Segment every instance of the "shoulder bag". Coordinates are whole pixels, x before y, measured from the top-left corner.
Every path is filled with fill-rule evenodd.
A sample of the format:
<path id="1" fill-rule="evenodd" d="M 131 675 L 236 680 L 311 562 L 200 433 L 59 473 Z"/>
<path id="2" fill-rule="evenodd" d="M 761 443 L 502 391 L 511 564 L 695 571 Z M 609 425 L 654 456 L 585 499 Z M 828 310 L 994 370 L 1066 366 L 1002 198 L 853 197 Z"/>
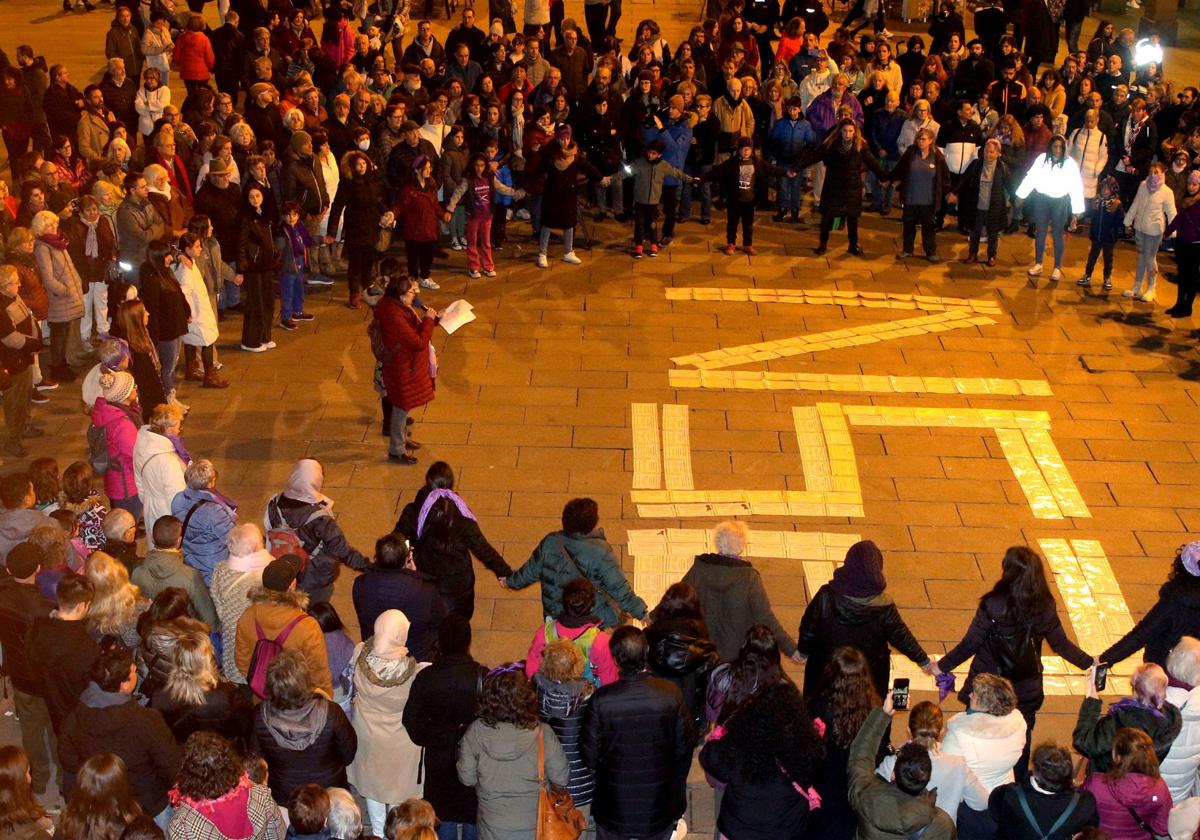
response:
<path id="1" fill-rule="evenodd" d="M 540 721 L 538 727 L 538 778 L 539 784 L 537 818 L 535 840 L 577 840 L 587 827 L 587 818 L 576 808 L 570 795 L 566 790 L 550 783 L 545 777 L 544 762 L 544 739 Z"/>
<path id="2" fill-rule="evenodd" d="M 597 591 L 613 611 L 617 620 L 617 625 L 622 625 L 628 623 L 630 616 L 610 594 L 601 586 L 593 582 Z M 560 535 L 557 539 L 558 547 L 563 555 L 574 569 L 579 578 L 591 580 L 583 571 L 566 546 L 565 542 Z"/>

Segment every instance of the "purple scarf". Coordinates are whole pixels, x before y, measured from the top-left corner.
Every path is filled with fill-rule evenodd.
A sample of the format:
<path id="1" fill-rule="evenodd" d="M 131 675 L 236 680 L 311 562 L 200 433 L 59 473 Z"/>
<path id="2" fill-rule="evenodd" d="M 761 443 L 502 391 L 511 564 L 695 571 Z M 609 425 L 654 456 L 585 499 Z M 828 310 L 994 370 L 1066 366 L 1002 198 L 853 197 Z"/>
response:
<path id="1" fill-rule="evenodd" d="M 177 455 L 183 462 L 185 466 L 191 463 L 191 457 L 186 448 L 182 440 L 180 435 L 174 434 L 166 434 L 165 437 L 171 441 Z"/>
<path id="2" fill-rule="evenodd" d="M 1139 709 L 1150 713 L 1157 718 L 1161 719 L 1165 717 L 1164 713 L 1160 710 L 1139 701 L 1133 697 L 1128 697 L 1120 700 L 1110 705 L 1108 712 L 1110 715 L 1116 710 L 1125 708 L 1134 709 Z"/>
<path id="3" fill-rule="evenodd" d="M 447 489 L 438 489 L 429 493 L 422 505 L 418 518 L 417 529 L 417 537 L 421 537 L 427 516 L 434 502 L 442 498 L 448 498 L 453 501 L 462 515 L 473 521 L 477 521 L 476 517 L 471 511 L 463 499 L 451 490 Z"/>

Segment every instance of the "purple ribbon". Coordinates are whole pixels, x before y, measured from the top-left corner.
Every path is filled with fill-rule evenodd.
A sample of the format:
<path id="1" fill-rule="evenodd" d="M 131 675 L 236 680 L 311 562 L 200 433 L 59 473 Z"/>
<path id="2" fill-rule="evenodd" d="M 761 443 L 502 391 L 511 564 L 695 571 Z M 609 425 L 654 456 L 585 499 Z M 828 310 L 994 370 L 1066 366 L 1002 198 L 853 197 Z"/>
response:
<path id="1" fill-rule="evenodd" d="M 941 672 L 935 678 L 935 682 L 938 688 L 939 694 L 939 703 L 943 701 L 948 695 L 954 692 L 956 679 L 953 673 Z"/>
<path id="2" fill-rule="evenodd" d="M 434 502 L 442 498 L 448 498 L 453 501 L 461 514 L 472 521 L 477 521 L 477 517 L 473 514 L 463 499 L 451 490 L 447 489 L 437 489 L 429 493 L 424 502 L 419 513 L 417 527 L 417 533 L 418 539 L 422 535 L 427 516 Z"/>

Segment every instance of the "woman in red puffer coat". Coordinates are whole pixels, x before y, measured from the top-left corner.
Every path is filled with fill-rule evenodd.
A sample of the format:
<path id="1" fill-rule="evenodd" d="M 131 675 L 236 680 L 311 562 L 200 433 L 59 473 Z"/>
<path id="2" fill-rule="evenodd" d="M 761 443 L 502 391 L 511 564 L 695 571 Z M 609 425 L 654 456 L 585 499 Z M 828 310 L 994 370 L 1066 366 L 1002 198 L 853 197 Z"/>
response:
<path id="1" fill-rule="evenodd" d="M 384 295 L 374 309 L 383 346 L 383 377 L 387 398 L 392 407 L 390 423 L 389 461 L 411 465 L 418 461 L 411 451 L 419 447 L 411 438 L 411 427 L 407 424 L 409 412 L 430 402 L 435 395 L 436 358 L 432 352 L 431 337 L 438 320 L 437 311 L 427 308 L 422 316 L 412 304 L 419 288 L 415 277 L 397 275 L 391 277 Z"/>
<path id="2" fill-rule="evenodd" d="M 439 233 L 439 224 L 443 211 L 437 197 L 438 185 L 433 175 L 433 162 L 426 155 L 419 155 L 412 164 L 413 176 L 400 192 L 394 210 L 397 229 L 401 231 L 405 244 L 409 276 L 419 279 L 420 287 L 436 290 L 441 287 L 430 278 L 432 264 L 437 248 Z"/>

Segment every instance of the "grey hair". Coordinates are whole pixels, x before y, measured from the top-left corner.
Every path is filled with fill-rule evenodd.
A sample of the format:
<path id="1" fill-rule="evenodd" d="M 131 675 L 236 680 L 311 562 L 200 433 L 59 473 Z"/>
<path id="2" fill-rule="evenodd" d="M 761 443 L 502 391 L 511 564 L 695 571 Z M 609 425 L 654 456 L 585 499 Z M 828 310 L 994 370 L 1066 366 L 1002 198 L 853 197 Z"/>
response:
<path id="1" fill-rule="evenodd" d="M 330 800 L 330 808 L 327 820 L 327 827 L 330 837 L 342 840 L 359 837 L 363 829 L 361 813 L 353 797 L 346 789 L 338 787 L 330 787 L 325 790 Z"/>
<path id="2" fill-rule="evenodd" d="M 217 478 L 217 471 L 211 460 L 202 458 L 192 461 L 186 468 L 184 474 L 185 482 L 189 488 L 199 490 L 207 489 L 215 485 Z"/>
<path id="3" fill-rule="evenodd" d="M 230 555 L 237 556 L 245 556 L 264 548 L 264 540 L 262 532 L 257 525 L 247 523 L 234 527 L 229 533 L 226 540 L 226 544 Z"/>
<path id="4" fill-rule="evenodd" d="M 1200 686 L 1200 640 L 1190 636 L 1183 636 L 1171 651 L 1167 659 L 1167 673 L 1175 679 L 1191 687 Z"/>
<path id="5" fill-rule="evenodd" d="M 745 523 L 737 521 L 725 521 L 718 524 L 714 529 L 713 542 L 718 553 L 728 556 L 740 556 L 745 549 L 748 540 L 749 528 Z"/>
<path id="6" fill-rule="evenodd" d="M 125 535 L 129 528 L 136 527 L 136 520 L 130 512 L 120 508 L 113 508 L 103 519 L 103 529 L 108 540 L 118 541 Z"/>
<path id="7" fill-rule="evenodd" d="M 1135 669 L 1131 682 L 1132 689 L 1135 697 L 1140 701 L 1155 708 L 1161 708 L 1165 701 L 1168 678 L 1166 672 L 1158 665 L 1154 663 L 1144 663 Z"/>
<path id="8" fill-rule="evenodd" d="M 31 230 L 35 236 L 42 236 L 57 227 L 59 223 L 59 217 L 54 213 L 48 210 L 44 210 L 36 213 L 31 221 Z"/>

